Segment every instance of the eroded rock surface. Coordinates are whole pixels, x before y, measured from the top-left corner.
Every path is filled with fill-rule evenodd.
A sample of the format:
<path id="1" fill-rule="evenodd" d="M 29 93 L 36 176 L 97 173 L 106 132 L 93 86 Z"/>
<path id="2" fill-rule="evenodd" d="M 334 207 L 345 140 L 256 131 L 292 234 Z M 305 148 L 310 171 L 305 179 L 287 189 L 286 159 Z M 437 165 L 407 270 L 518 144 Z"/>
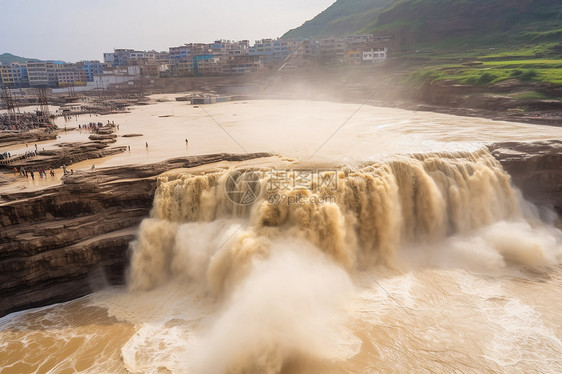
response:
<path id="1" fill-rule="evenodd" d="M 504 142 L 492 144 L 489 148 L 494 156 L 511 176 L 513 184 L 519 188 L 526 199 L 536 205 L 552 208 L 562 217 L 562 140 L 550 140 L 546 141 L 526 142 Z"/>
<path id="2" fill-rule="evenodd" d="M 239 155 L 219 154 L 179 158 L 155 164 L 136 166 L 132 165 L 101 169 L 91 172 L 80 172 L 64 177 L 62 185 L 34 192 L 8 194 L 0 196 L 0 316 L 15 311 L 69 300 L 80 297 L 108 284 L 118 284 L 123 282 L 128 259 L 127 255 L 129 243 L 134 237 L 139 223 L 147 216 L 151 208 L 158 175 L 168 170 L 179 168 L 187 168 L 224 161 L 237 161 L 270 156 L 264 153 Z"/>
<path id="3" fill-rule="evenodd" d="M 102 142 L 74 142 L 70 143 L 63 143 L 57 144 L 58 149 L 41 150 L 37 156 L 32 157 L 13 162 L 9 166 L 10 169 L 14 167 L 18 168 L 23 167 L 27 170 L 52 169 L 58 168 L 63 165 L 69 165 L 86 160 L 100 158 L 109 156 L 124 152 L 128 149 L 126 146 L 109 147 L 108 145 Z"/>
<path id="4" fill-rule="evenodd" d="M 118 284 L 123 282 L 128 259 L 127 255 L 129 243 L 134 237 L 138 226 L 142 219 L 147 217 L 151 208 L 158 175 L 168 170 L 179 168 L 188 168 L 223 161 L 241 161 L 271 155 L 263 153 L 239 155 L 218 154 L 174 159 L 155 164 L 136 166 L 132 165 L 101 169 L 91 172 L 80 172 L 65 177 L 62 185 L 38 191 L 5 195 L 0 197 L 0 316 L 14 311 L 73 299 L 82 296 L 108 284 Z M 510 142 L 496 143 L 489 146 L 492 153 L 512 177 L 513 184 L 521 190 L 526 199 L 538 205 L 553 208 L 562 216 L 562 139 L 537 142 Z"/>

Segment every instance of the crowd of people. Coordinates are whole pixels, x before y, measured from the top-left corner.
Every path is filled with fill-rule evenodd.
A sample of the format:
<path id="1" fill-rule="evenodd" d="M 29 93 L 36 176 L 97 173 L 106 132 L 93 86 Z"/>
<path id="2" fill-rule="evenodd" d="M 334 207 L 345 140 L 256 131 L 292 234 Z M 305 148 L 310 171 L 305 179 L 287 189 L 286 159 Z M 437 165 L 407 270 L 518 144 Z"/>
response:
<path id="1" fill-rule="evenodd" d="M 0 161 L 4 160 L 8 160 L 13 157 L 17 157 L 17 155 L 14 155 L 9 152 L 4 152 L 0 154 Z M 26 158 L 30 157 L 35 156 L 38 154 L 38 150 L 34 150 L 36 151 L 25 151 L 23 155 L 24 157 L 22 158 Z"/>
<path id="2" fill-rule="evenodd" d="M 18 174 L 23 177 L 30 178 L 34 181 L 36 173 L 40 178 L 45 178 L 49 177 L 46 170 L 42 168 L 37 170 L 28 170 L 24 167 L 14 167 L 13 171 L 15 175 L 19 175 Z M 52 168 L 49 172 L 50 177 L 55 177 L 55 173 L 53 169 Z"/>
<path id="3" fill-rule="evenodd" d="M 112 121 L 107 121 L 109 122 L 105 125 L 101 122 L 91 122 L 87 124 L 78 125 L 79 130 L 88 130 L 91 132 L 97 132 L 101 130 L 99 129 L 105 128 L 102 130 L 108 130 L 108 129 L 114 133 L 115 129 L 119 130 L 119 125 L 114 125 L 116 124 Z"/>

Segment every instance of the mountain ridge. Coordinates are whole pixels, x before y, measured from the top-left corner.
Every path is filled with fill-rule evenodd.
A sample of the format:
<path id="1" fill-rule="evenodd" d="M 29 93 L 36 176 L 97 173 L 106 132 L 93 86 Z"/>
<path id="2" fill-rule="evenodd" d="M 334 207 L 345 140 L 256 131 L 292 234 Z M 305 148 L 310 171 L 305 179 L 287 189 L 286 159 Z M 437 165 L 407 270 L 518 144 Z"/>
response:
<path id="1" fill-rule="evenodd" d="M 41 61 L 41 60 L 33 58 L 28 58 L 15 55 L 14 55 L 10 53 L 4 53 L 0 54 L 0 63 L 3 64 L 10 64 L 15 62 L 19 63 L 23 63 L 29 61 Z"/>
<path id="2" fill-rule="evenodd" d="M 399 49 L 415 48 L 419 46 L 436 46 L 446 49 L 455 47 L 510 47 L 543 42 L 556 42 L 562 39 L 562 2 L 546 0 L 359 0 L 338 0 L 318 15 L 300 26 L 285 33 L 282 38 L 295 38 L 299 39 L 329 37 L 337 37 L 356 34 L 373 34 L 379 36 L 393 36 L 397 42 Z"/>

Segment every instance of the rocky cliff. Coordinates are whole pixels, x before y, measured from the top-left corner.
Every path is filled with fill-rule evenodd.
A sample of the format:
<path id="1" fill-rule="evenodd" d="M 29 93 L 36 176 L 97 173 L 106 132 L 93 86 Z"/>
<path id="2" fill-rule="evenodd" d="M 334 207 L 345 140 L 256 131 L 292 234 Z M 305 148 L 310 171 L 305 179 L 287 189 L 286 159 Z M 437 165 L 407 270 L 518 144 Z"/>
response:
<path id="1" fill-rule="evenodd" d="M 269 156 L 268 154 L 247 154 L 243 155 L 215 154 L 202 156 L 174 159 L 155 164 L 138 166 L 125 166 L 101 169 L 91 172 L 80 172 L 64 177 L 62 185 L 35 192 L 10 194 L 0 196 L 0 306 L 0 316 L 18 310 L 70 300 L 87 294 L 106 285 L 123 283 L 129 242 L 133 239 L 139 222 L 147 216 L 151 208 L 158 175 L 170 169 L 187 168 L 223 161 L 236 161 Z"/>
<path id="2" fill-rule="evenodd" d="M 540 207 L 547 207 L 555 210 L 562 220 L 562 140 L 548 140 L 550 141 L 526 142 L 505 142 L 492 144 L 489 148 L 494 156 L 511 176 L 513 184 L 520 189 L 525 199 Z"/>
<path id="3" fill-rule="evenodd" d="M 179 168 L 188 168 L 226 160 L 237 161 L 269 156 L 269 154 L 252 154 L 240 155 L 217 154 L 175 159 L 156 164 L 139 166 L 124 166 L 79 173 L 65 177 L 62 185 L 40 191 L 0 196 L 0 316 L 19 310 L 77 298 L 109 284 L 123 284 L 125 271 L 128 261 L 128 245 L 135 235 L 139 222 L 147 216 L 151 208 L 158 175 L 168 170 Z M 492 153 L 512 176 L 513 184 L 519 187 L 526 199 L 538 205 L 554 208 L 562 218 L 562 140 L 539 142 L 506 142 L 489 145 Z"/>

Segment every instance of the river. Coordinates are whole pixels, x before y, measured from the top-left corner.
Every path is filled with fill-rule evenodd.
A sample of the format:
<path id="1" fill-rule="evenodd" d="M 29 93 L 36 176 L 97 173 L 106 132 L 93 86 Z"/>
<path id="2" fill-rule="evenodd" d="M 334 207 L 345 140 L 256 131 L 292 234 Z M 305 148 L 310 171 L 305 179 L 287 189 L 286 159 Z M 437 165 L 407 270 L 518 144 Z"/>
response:
<path id="1" fill-rule="evenodd" d="M 481 146 L 494 141 L 560 138 L 560 128 L 349 104 L 297 101 L 247 101 L 196 107 L 179 102 L 170 101 L 132 108 L 131 113 L 102 118 L 121 124 L 118 134 L 143 133 L 144 137 L 118 138 L 117 145 L 131 145 L 131 152 L 96 161 L 97 167 L 153 162 L 188 154 L 268 151 L 278 154 L 280 162 L 192 175 L 184 171 L 170 172 L 160 180 L 150 217 L 144 220 L 132 245 L 127 286 L 106 288 L 79 300 L 17 313 L 0 318 L 0 361 L 3 373 L 45 372 L 180 373 L 279 373 L 514 372 L 562 373 L 562 232 L 539 219 L 536 208 L 523 200 L 498 162 Z M 88 136 L 75 131 L 72 137 Z"/>

